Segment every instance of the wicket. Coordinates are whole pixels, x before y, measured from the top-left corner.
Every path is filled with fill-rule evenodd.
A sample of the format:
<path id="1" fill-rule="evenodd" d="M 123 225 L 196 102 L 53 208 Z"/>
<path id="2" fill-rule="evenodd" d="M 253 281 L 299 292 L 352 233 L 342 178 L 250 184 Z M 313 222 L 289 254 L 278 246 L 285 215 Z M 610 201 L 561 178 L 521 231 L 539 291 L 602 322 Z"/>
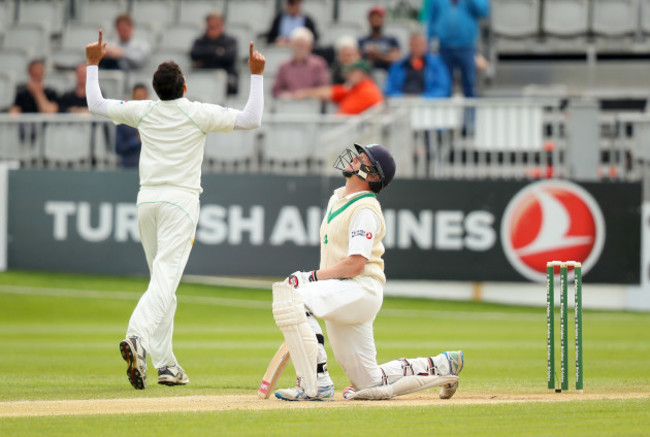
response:
<path id="1" fill-rule="evenodd" d="M 569 389 L 568 372 L 568 269 L 571 265 L 574 269 L 575 313 L 575 355 L 576 389 L 578 393 L 583 393 L 583 363 L 582 340 L 582 267 L 580 262 L 570 261 L 553 261 L 547 263 L 547 375 L 548 389 L 557 392 Z M 555 383 L 554 317 L 555 302 L 554 297 L 554 289 L 555 281 L 554 270 L 556 266 L 560 266 L 560 293 L 561 363 L 561 388 L 557 389 Z"/>

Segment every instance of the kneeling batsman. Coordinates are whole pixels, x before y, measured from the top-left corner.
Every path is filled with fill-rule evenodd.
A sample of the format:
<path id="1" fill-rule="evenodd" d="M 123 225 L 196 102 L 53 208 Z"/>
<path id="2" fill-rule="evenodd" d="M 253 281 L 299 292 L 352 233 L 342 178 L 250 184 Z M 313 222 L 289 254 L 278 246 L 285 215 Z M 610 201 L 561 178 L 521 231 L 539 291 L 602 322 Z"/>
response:
<path id="1" fill-rule="evenodd" d="M 451 398 L 458 387 L 458 375 L 464 364 L 462 351 L 445 352 L 436 356 L 411 359 L 400 358 L 378 366 L 373 332 L 373 322 L 382 304 L 385 281 L 383 254 L 385 250 L 382 241 L 386 232 L 383 214 L 377 196 L 393 179 L 396 166 L 391 153 L 381 145 L 362 146 L 355 144 L 353 149 L 348 148 L 337 158 L 334 168 L 341 170 L 346 180 L 344 186 L 336 189 L 329 201 L 320 230 L 320 265 L 318 270 L 292 273 L 285 281 L 273 284 L 273 312 L 276 323 L 282 332 L 297 374 L 297 386 L 279 390 L 274 394 L 279 399 L 291 401 L 317 401 L 334 399 L 334 386 L 328 372 L 323 332 L 316 318 L 324 320 L 335 357 L 352 384 L 342 392 L 345 399 L 387 399 L 436 386 L 441 386 L 440 398 Z"/>

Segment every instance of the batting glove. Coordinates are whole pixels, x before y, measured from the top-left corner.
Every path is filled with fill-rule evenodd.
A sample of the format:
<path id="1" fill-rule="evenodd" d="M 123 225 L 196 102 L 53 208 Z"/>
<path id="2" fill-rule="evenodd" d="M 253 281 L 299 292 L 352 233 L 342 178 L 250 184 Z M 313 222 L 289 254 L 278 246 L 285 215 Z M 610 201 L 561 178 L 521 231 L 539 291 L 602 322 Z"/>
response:
<path id="1" fill-rule="evenodd" d="M 314 282 L 318 280 L 316 275 L 316 271 L 314 270 L 312 271 L 297 271 L 293 273 L 287 278 L 287 282 L 293 287 L 297 289 L 298 288 L 310 282 Z"/>

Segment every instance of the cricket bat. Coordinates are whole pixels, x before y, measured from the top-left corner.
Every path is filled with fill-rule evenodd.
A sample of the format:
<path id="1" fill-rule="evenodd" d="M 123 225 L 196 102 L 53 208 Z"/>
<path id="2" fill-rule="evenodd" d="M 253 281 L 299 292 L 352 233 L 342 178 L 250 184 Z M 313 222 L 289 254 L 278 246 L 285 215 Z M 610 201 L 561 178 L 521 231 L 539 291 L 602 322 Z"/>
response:
<path id="1" fill-rule="evenodd" d="M 270 362 L 257 392 L 258 396 L 263 399 L 268 399 L 270 396 L 288 363 L 290 358 L 290 355 L 286 343 L 283 343 L 279 348 Z"/>

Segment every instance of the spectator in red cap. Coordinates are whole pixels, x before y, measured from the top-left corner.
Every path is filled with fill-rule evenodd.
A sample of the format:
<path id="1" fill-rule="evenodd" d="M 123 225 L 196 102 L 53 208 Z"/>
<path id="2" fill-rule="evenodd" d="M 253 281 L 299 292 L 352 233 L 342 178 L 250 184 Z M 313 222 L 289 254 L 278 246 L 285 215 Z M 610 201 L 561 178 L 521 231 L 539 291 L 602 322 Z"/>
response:
<path id="1" fill-rule="evenodd" d="M 385 8 L 378 6 L 371 8 L 368 14 L 368 20 L 370 28 L 370 34 L 359 40 L 359 48 L 363 57 L 372 63 L 372 67 L 387 70 L 394 61 L 400 58 L 400 48 L 397 39 L 393 36 L 383 34 L 383 29 L 385 14 Z"/>

